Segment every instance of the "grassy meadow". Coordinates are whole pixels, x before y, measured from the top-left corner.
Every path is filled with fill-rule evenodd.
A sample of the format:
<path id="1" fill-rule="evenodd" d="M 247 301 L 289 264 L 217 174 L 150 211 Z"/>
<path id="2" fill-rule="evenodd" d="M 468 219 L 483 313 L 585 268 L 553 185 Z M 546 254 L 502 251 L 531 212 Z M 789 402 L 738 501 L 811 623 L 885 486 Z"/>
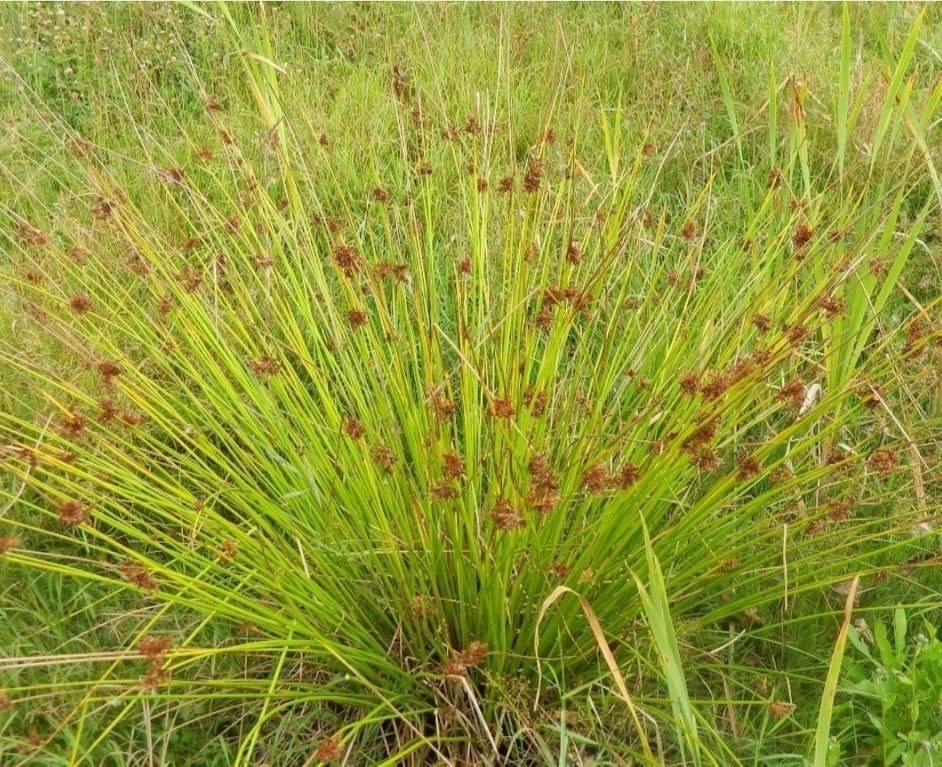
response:
<path id="1" fill-rule="evenodd" d="M 743 765 L 938 764 L 942 759 L 942 554 L 938 529 L 942 498 L 942 11 L 929 4 L 0 4 L 0 765 Z"/>

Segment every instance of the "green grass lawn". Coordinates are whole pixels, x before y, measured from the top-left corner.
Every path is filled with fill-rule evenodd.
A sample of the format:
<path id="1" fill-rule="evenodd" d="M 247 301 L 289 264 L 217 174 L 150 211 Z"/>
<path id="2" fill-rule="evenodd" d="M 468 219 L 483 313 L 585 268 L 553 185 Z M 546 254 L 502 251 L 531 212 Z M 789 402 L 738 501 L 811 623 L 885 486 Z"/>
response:
<path id="1" fill-rule="evenodd" d="M 0 5 L 0 765 L 314 765 L 936 764 L 942 757 L 942 654 L 938 651 L 942 286 L 942 13 L 932 5 L 722 4 Z"/>

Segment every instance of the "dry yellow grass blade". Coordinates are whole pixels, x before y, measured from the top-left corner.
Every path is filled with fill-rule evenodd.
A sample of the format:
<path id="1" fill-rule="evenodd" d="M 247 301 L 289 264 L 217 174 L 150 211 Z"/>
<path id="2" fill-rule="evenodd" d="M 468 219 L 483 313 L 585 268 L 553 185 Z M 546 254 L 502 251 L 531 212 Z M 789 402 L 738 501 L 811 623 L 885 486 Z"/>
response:
<path id="1" fill-rule="evenodd" d="M 589 602 L 577 592 L 567 586 L 557 586 L 543 602 L 537 617 L 534 645 L 537 662 L 537 691 L 534 703 L 534 709 L 538 705 L 542 680 L 541 665 L 538 652 L 539 640 L 539 627 L 546 612 L 560 597 L 567 593 L 573 594 L 578 600 L 598 646 L 614 679 L 619 695 L 626 703 L 646 758 L 652 764 L 657 764 L 648 744 L 647 737 L 638 715 L 639 710 L 632 700 L 625 681 L 605 636 L 601 625 Z"/>

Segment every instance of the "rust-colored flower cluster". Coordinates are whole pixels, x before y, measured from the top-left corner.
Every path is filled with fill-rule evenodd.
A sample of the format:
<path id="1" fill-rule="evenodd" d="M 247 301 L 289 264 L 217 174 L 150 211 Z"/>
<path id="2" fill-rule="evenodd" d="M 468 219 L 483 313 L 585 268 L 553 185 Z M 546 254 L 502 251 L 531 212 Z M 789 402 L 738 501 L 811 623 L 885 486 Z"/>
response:
<path id="1" fill-rule="evenodd" d="M 531 457 L 528 466 L 530 473 L 528 503 L 542 515 L 549 514 L 560 501 L 559 483 L 556 473 L 549 464 L 545 456 L 540 452 Z"/>
<path id="2" fill-rule="evenodd" d="M 149 661 L 146 673 L 142 676 L 139 683 L 142 690 L 152 692 L 167 681 L 169 675 L 165 669 L 165 661 L 166 655 L 174 645 L 170 636 L 148 636 L 141 639 L 137 646 L 138 652 Z"/>
<path id="3" fill-rule="evenodd" d="M 73 527 L 87 523 L 89 520 L 89 512 L 87 507 L 83 504 L 75 500 L 67 500 L 57 504 L 57 508 L 60 522 L 66 526 Z"/>
<path id="4" fill-rule="evenodd" d="M 524 529 L 526 525 L 526 520 L 524 517 L 509 499 L 499 495 L 495 501 L 490 513 L 490 517 L 496 529 L 502 531 L 512 531 Z"/>
<path id="5" fill-rule="evenodd" d="M 475 639 L 463 650 L 451 656 L 443 665 L 442 671 L 444 675 L 451 676 L 462 676 L 466 674 L 468 669 L 473 668 L 481 664 L 485 658 L 487 653 L 487 648 L 485 644 Z"/>
<path id="6" fill-rule="evenodd" d="M 146 567 L 130 562 L 126 562 L 119 566 L 119 570 L 126 581 L 148 593 L 152 594 L 156 592 L 157 587 L 149 571 Z"/>

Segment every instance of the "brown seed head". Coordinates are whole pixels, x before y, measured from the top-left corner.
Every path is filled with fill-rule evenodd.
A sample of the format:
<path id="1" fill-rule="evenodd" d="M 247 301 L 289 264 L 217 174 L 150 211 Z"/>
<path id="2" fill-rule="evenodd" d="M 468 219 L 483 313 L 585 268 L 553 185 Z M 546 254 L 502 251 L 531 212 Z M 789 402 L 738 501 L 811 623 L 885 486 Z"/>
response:
<path id="1" fill-rule="evenodd" d="M 19 542 L 18 538 L 14 536 L 4 536 L 0 538 L 0 556 L 4 555 L 18 546 Z"/>
<path id="2" fill-rule="evenodd" d="M 515 410 L 511 398 L 495 398 L 491 404 L 491 411 L 493 416 L 499 418 L 510 418 L 515 414 Z"/>
<path id="3" fill-rule="evenodd" d="M 587 493 L 594 495 L 604 492 L 610 485 L 612 478 L 607 466 L 600 463 L 592 466 L 584 473 L 582 478 L 583 486 Z"/>
<path id="4" fill-rule="evenodd" d="M 368 316 L 363 310 L 357 309 L 351 309 L 347 314 L 347 319 L 350 326 L 354 331 L 367 324 Z"/>
<path id="5" fill-rule="evenodd" d="M 524 177 L 523 184 L 523 190 L 528 193 L 533 193 L 539 190 L 542 182 L 543 174 L 543 164 L 541 158 L 533 157 L 530 162 Z"/>
<path id="6" fill-rule="evenodd" d="M 386 473 L 391 473 L 397 462 L 396 456 L 388 446 L 380 445 L 373 449 L 372 453 L 375 460 Z"/>
<path id="7" fill-rule="evenodd" d="M 72 527 L 87 523 L 89 519 L 89 513 L 87 507 L 75 500 L 68 500 L 57 504 L 57 509 L 59 513 L 59 519 L 62 524 Z"/>
<path id="8" fill-rule="evenodd" d="M 235 559 L 239 551 L 237 543 L 231 539 L 225 539 L 222 543 L 218 553 L 221 560 L 228 561 Z"/>
<path id="9" fill-rule="evenodd" d="M 156 593 L 157 587 L 146 567 L 136 564 L 127 561 L 118 567 L 127 582 L 149 593 Z"/>
<path id="10" fill-rule="evenodd" d="M 442 456 L 444 465 L 443 470 L 443 475 L 450 479 L 459 479 L 464 477 L 465 471 L 463 458 L 456 452 L 452 451 L 444 452 Z"/>
<path id="11" fill-rule="evenodd" d="M 694 373 L 688 373 L 681 379 L 680 386 L 680 390 L 685 394 L 692 396 L 698 392 L 700 388 L 700 377 Z"/>
<path id="12" fill-rule="evenodd" d="M 315 760 L 319 762 L 328 762 L 337 761 L 341 759 L 343 755 L 343 751 L 338 737 L 334 736 L 321 742 L 315 751 Z"/>
<path id="13" fill-rule="evenodd" d="M 752 319 L 752 324 L 756 327 L 759 332 L 767 332 L 771 327 L 771 322 L 770 318 L 763 314 L 756 314 Z"/>
<path id="14" fill-rule="evenodd" d="M 343 429 L 346 434 L 353 439 L 359 439 L 364 435 L 365 430 L 360 421 L 351 417 L 347 417 L 343 423 Z"/>
<path id="15" fill-rule="evenodd" d="M 92 310 L 93 304 L 90 298 L 84 294 L 77 294 L 70 299 L 70 308 L 77 314 L 84 314 Z"/>
<path id="16" fill-rule="evenodd" d="M 65 436 L 72 439 L 77 439 L 83 436 L 86 426 L 86 417 L 74 410 L 70 410 L 66 413 L 61 415 L 58 420 L 60 432 Z"/>
<path id="17" fill-rule="evenodd" d="M 805 224 L 799 224 L 796 228 L 793 237 L 793 241 L 795 248 L 799 250 L 804 248 L 811 240 L 816 232 Z"/>
<path id="18" fill-rule="evenodd" d="M 502 497 L 498 497 L 495 502 L 490 514 L 491 519 L 496 529 L 502 531 L 511 531 L 520 530 L 526 527 L 526 520 L 516 509 L 509 499 Z"/>
<path id="19" fill-rule="evenodd" d="M 579 245 L 571 241 L 567 250 L 566 259 L 570 264 L 577 265 L 581 263 L 584 259 L 585 255 Z"/>
<path id="20" fill-rule="evenodd" d="M 341 244 L 336 247 L 333 254 L 335 262 L 344 274 L 348 277 L 354 276 L 361 267 L 361 259 L 355 248 L 345 244 Z"/>
<path id="21" fill-rule="evenodd" d="M 120 364 L 114 361 L 106 359 L 102 359 L 97 364 L 98 373 L 107 378 L 113 377 L 119 375 L 122 371 Z"/>
<path id="22" fill-rule="evenodd" d="M 760 462 L 754 456 L 741 456 L 737 462 L 737 479 L 742 480 L 746 480 L 759 474 L 762 469 Z"/>
<path id="23" fill-rule="evenodd" d="M 280 365 L 278 361 L 266 354 L 250 362 L 250 367 L 255 374 L 261 377 L 265 377 L 274 375 L 278 373 L 280 369 Z"/>
<path id="24" fill-rule="evenodd" d="M 627 489 L 633 485 L 639 480 L 641 475 L 640 470 L 636 465 L 629 461 L 623 464 L 615 480 L 618 487 L 623 490 Z"/>
<path id="25" fill-rule="evenodd" d="M 886 448 L 880 448 L 871 453 L 867 460 L 867 465 L 870 470 L 879 475 L 884 476 L 890 475 L 897 469 L 899 462 L 898 455 L 893 450 Z"/>
<path id="26" fill-rule="evenodd" d="M 152 659 L 162 658 L 173 646 L 172 637 L 164 635 L 165 636 L 146 636 L 139 641 L 137 647 L 139 653 L 148 659 Z"/>

